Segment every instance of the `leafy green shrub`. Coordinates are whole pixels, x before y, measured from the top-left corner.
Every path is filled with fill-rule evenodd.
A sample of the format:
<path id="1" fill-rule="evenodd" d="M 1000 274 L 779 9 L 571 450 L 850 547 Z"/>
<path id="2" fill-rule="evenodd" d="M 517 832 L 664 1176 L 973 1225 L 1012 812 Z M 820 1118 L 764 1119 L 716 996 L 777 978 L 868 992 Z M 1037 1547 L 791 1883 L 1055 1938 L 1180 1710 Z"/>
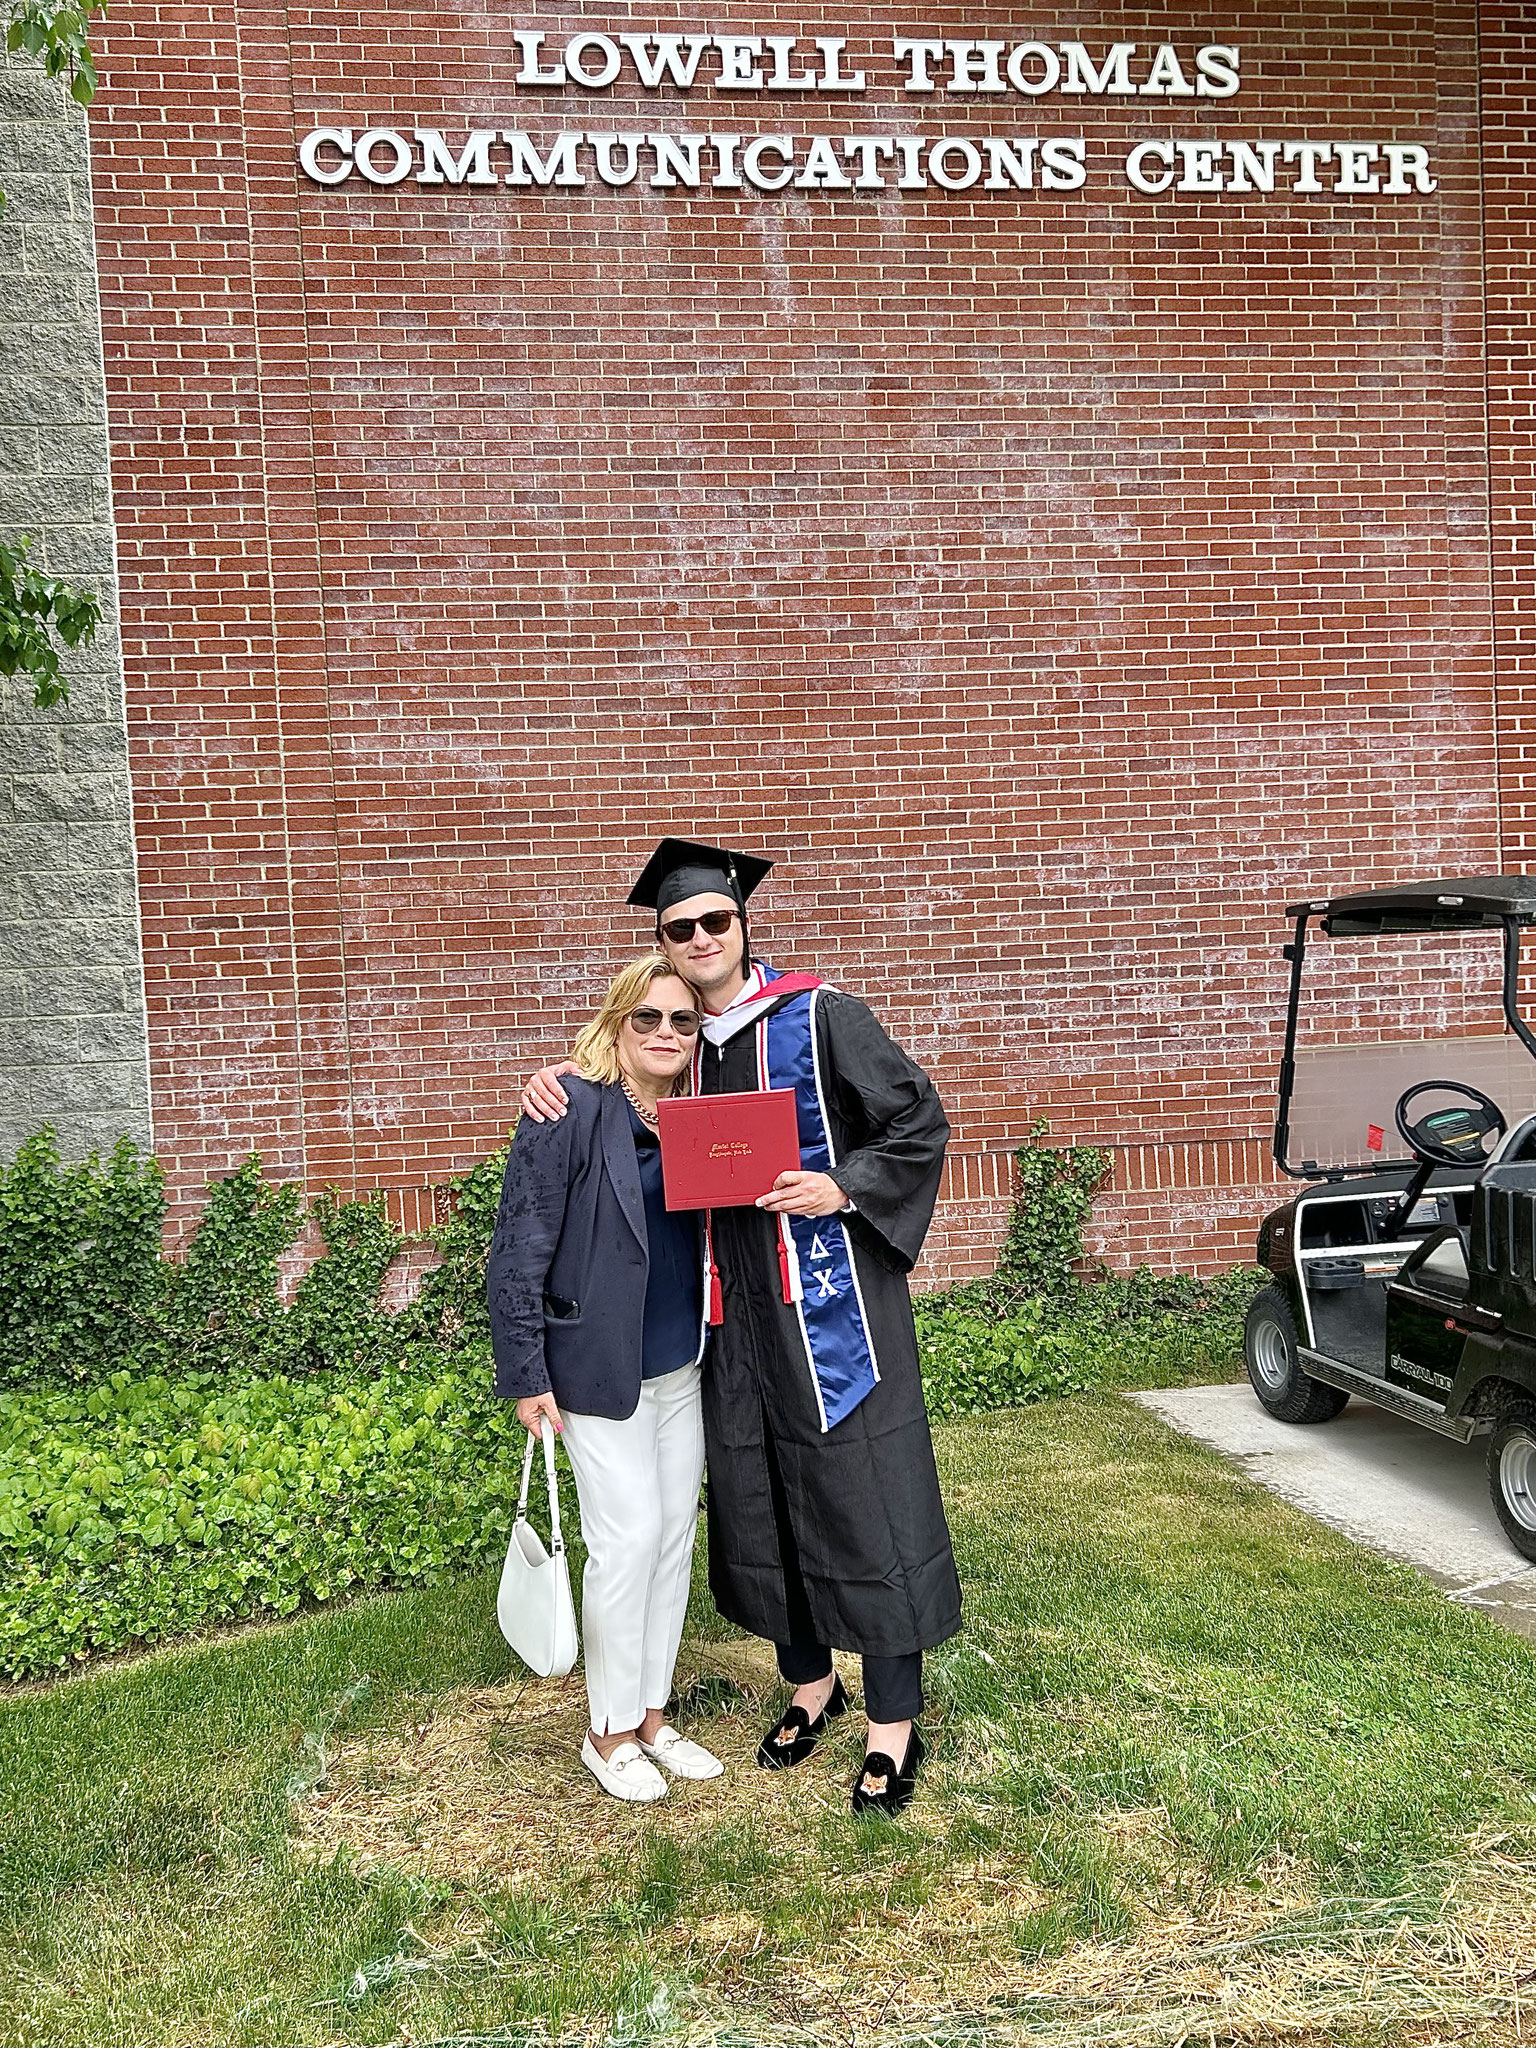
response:
<path id="1" fill-rule="evenodd" d="M 1109 1171 L 1109 1156 L 1097 1148 L 1052 1149 L 1041 1121 L 1016 1156 L 1019 1186 L 1002 1255 L 994 1275 L 920 1297 L 914 1306 L 929 1413 L 938 1416 L 1017 1404 L 1089 1387 L 1167 1385 L 1231 1377 L 1240 1369 L 1243 1318 L 1255 1287 L 1264 1277 L 1255 1269 L 1242 1269 L 1209 1281 L 1139 1269 L 1130 1275 L 1084 1274 L 1084 1232 L 1094 1196 Z"/>
<path id="2" fill-rule="evenodd" d="M 490 1342 L 490 1327 L 486 1288 L 486 1268 L 510 1146 L 506 1144 L 450 1183 L 450 1215 L 431 1235 L 442 1262 L 425 1276 L 415 1302 L 402 1313 L 403 1325 L 411 1334 L 453 1348 Z"/>
<path id="3" fill-rule="evenodd" d="M 171 1278 L 161 1338 L 175 1362 L 194 1370 L 246 1368 L 259 1359 L 283 1313 L 279 1289 L 279 1258 L 297 1241 L 304 1225 L 304 1206 L 299 1190 L 291 1184 L 273 1185 L 263 1179 L 260 1156 L 252 1153 L 232 1175 L 210 1183 L 208 1202 L 181 1261 L 170 1266 Z"/>
<path id="4" fill-rule="evenodd" d="M 162 1176 L 155 1159 L 141 1156 L 129 1140 L 120 1141 L 103 1165 L 96 1153 L 77 1165 L 61 1166 L 54 1131 L 48 1127 L 22 1144 L 11 1167 L 0 1166 L 0 1386 L 38 1377 L 96 1374 L 119 1363 L 156 1328 L 166 1286 L 159 1242 L 165 1207 Z"/>
<path id="5" fill-rule="evenodd" d="M 1084 1234 L 1095 1194 L 1107 1179 L 1112 1161 L 1104 1149 L 1092 1147 L 1053 1148 L 1045 1143 L 1049 1127 L 1042 1118 L 1015 1154 L 1016 1192 L 995 1279 L 996 1288 L 1024 1297 L 1051 1297 L 1071 1289 L 1084 1254 Z"/>
<path id="6" fill-rule="evenodd" d="M 369 1199 L 339 1204 L 331 1194 L 318 1197 L 310 1210 L 323 1238 L 324 1252 L 305 1272 L 288 1311 L 274 1321 L 270 1350 L 273 1360 L 289 1371 L 311 1370 L 328 1366 L 358 1365 L 400 1353 L 398 1319 L 380 1306 L 380 1295 L 387 1271 L 407 1240 L 388 1219 L 382 1192 Z"/>
<path id="7" fill-rule="evenodd" d="M 919 1298 L 914 1305 L 924 1386 L 930 1414 L 937 1417 L 1017 1405 L 1090 1388 L 1163 1386 L 1233 1378 L 1240 1372 L 1243 1319 L 1254 1289 L 1264 1275 L 1245 1269 L 1206 1283 L 1182 1278 L 1176 1291 L 1156 1286 L 1161 1276 L 1139 1274 L 1084 1283 L 1050 1299 L 1018 1302 L 1000 1311 L 984 1284 Z"/>
<path id="8" fill-rule="evenodd" d="M 511 1405 L 490 1400 L 488 1360 L 478 1356 L 450 1366 L 437 1359 L 390 1366 L 366 1382 L 335 1370 L 235 1382 L 217 1373 L 137 1378 L 119 1370 L 94 1389 L 0 1394 L 0 1675 L 37 1677 L 87 1655 L 242 1616 L 290 1613 L 302 1604 L 376 1586 L 432 1583 L 500 1557 L 508 1540 L 522 1434 Z"/>
<path id="9" fill-rule="evenodd" d="M 919 1356 L 928 1411 L 934 1419 L 1027 1403 L 1077 1390 L 1091 1383 L 1069 1333 L 1048 1327 L 1045 1308 L 1039 1303 L 1027 1303 L 1007 1318 L 988 1318 L 941 1298 L 916 1304 Z"/>
<path id="10" fill-rule="evenodd" d="M 63 1168 L 46 1132 L 0 1178 L 0 1383 L 44 1375 L 55 1385 L 0 1393 L 0 1676 L 35 1678 L 96 1652 L 385 1585 L 433 1582 L 500 1558 L 507 1539 L 521 1435 L 511 1406 L 492 1399 L 484 1273 L 506 1154 L 490 1155 L 455 1184 L 455 1209 L 434 1238 L 444 1258 L 409 1307 L 392 1315 L 378 1305 L 382 1280 L 403 1242 L 381 1200 L 312 1205 L 326 1249 L 282 1307 L 278 1264 L 305 1224 L 297 1190 L 265 1183 L 255 1157 L 217 1184 L 181 1266 L 160 1259 L 161 1184 L 155 1164 L 121 1145 L 108 1163 Z M 997 1276 L 918 1299 L 914 1309 L 925 1389 L 935 1417 L 1025 1403 L 1096 1385 L 1160 1384 L 1234 1369 L 1252 1273 L 1205 1282 L 1144 1272 L 1085 1283 L 1074 1272 L 1101 1155 L 1047 1152 L 1039 1130 L 1020 1159 L 1025 1193 Z"/>
<path id="11" fill-rule="evenodd" d="M 228 1177 L 211 1182 L 204 1211 L 180 1260 L 161 1256 L 164 1203 L 161 1169 L 124 1140 L 103 1167 L 96 1155 L 78 1165 L 62 1166 L 50 1129 L 23 1144 L 13 1167 L 0 1170 L 0 1386 L 98 1379 L 119 1367 L 136 1372 L 296 1372 L 397 1359 L 425 1337 L 450 1346 L 489 1339 L 483 1273 L 506 1152 L 482 1162 L 454 1186 L 460 1203 L 440 1233 L 446 1264 L 431 1276 L 422 1301 L 397 1315 L 380 1305 L 384 1276 L 407 1240 L 388 1220 L 382 1194 L 346 1203 L 323 1193 L 307 1209 L 325 1247 L 285 1307 L 281 1297 L 281 1261 L 305 1229 L 306 1208 L 296 1186 L 268 1182 L 254 1153 Z"/>

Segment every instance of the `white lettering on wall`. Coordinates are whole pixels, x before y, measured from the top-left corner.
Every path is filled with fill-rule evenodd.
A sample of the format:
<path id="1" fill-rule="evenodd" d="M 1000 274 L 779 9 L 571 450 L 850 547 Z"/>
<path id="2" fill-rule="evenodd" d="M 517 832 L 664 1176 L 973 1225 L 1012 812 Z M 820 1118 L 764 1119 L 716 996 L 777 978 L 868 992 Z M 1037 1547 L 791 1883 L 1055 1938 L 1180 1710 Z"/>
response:
<path id="1" fill-rule="evenodd" d="M 843 190 L 851 189 L 852 181 L 837 159 L 832 138 L 821 136 L 812 141 L 804 167 L 795 180 L 796 189 Z"/>
<path id="2" fill-rule="evenodd" d="M 543 91 L 569 86 L 598 91 L 616 83 L 627 61 L 636 81 L 648 91 L 671 85 L 684 92 L 702 84 L 724 91 L 843 93 L 866 90 L 866 71 L 845 65 L 846 36 L 812 36 L 819 63 L 801 54 L 800 38 L 735 32 L 699 35 L 580 32 L 556 46 L 547 30 L 513 30 L 520 61 L 513 83 L 524 89 Z M 905 92 L 928 93 L 940 89 L 939 73 L 947 67 L 944 91 L 1003 95 L 1010 90 L 1036 97 L 1052 91 L 1091 96 L 1230 97 L 1241 88 L 1240 52 L 1236 45 L 1206 44 L 1183 57 L 1173 43 L 1145 46 L 1127 42 L 1093 47 L 1079 40 L 1007 42 L 999 38 L 894 36 L 890 48 Z"/>
<path id="3" fill-rule="evenodd" d="M 748 181 L 764 191 L 777 191 L 789 183 L 794 176 L 792 140 L 786 136 L 758 136 L 749 144 L 743 154 L 742 167 Z M 770 152 L 778 158 L 783 167 L 780 171 L 771 174 L 763 168 L 763 160 Z"/>
<path id="4" fill-rule="evenodd" d="M 982 144 L 988 158 L 988 172 L 983 189 L 997 191 L 1011 188 L 1025 190 L 1032 189 L 1034 180 L 1034 159 L 1038 144 L 1033 137 L 1013 142 L 988 136 Z"/>
<path id="5" fill-rule="evenodd" d="M 703 133 L 669 136 L 665 134 L 650 134 L 645 138 L 655 154 L 655 167 L 650 182 L 653 187 L 665 189 L 683 185 L 697 190 L 703 177 L 701 156 L 708 139 Z"/>
<path id="6" fill-rule="evenodd" d="M 622 55 L 618 46 L 607 37 L 596 34 L 585 34 L 577 37 L 567 44 L 564 57 L 565 68 L 571 80 L 588 89 L 600 89 L 609 85 L 617 78 L 622 64 Z M 587 54 L 591 49 L 600 52 L 595 68 L 588 65 Z"/>
<path id="7" fill-rule="evenodd" d="M 844 91 L 863 91 L 866 87 L 866 74 L 861 70 L 845 74 L 841 69 L 842 53 L 846 49 L 847 38 L 818 37 L 814 39 L 823 56 L 823 72 L 815 88 L 821 92 Z"/>
<path id="8" fill-rule="evenodd" d="M 1009 83 L 1021 93 L 1038 97 L 1055 90 L 1061 79 L 1061 61 L 1055 50 L 1041 42 L 1025 42 L 1015 46 L 1009 53 L 1006 69 Z M 1035 64 L 1041 67 L 1038 75 L 1032 68 Z"/>
<path id="9" fill-rule="evenodd" d="M 1043 140 L 1041 147 L 1042 183 L 1047 190 L 1078 190 L 1086 183 L 1086 143 L 1082 138 L 1058 139 Z"/>
<path id="10" fill-rule="evenodd" d="M 1223 98 L 1235 95 L 1240 88 L 1239 65 L 1239 52 L 1236 47 L 1223 45 L 1208 45 L 1196 52 L 1196 64 L 1198 75 L 1197 93 L 1201 96 Z"/>
<path id="11" fill-rule="evenodd" d="M 774 92 L 815 90 L 817 80 L 809 71 L 792 72 L 791 61 L 796 48 L 796 39 L 792 37 L 770 36 L 763 39 L 773 56 L 773 69 L 768 80 L 768 88 Z"/>
<path id="12" fill-rule="evenodd" d="M 1007 45 L 1000 41 L 980 41 L 946 38 L 945 49 L 950 61 L 951 73 L 948 90 L 954 93 L 1004 94 L 1008 89 L 1002 74 L 1002 61 Z"/>
<path id="13" fill-rule="evenodd" d="M 518 129 L 474 129 L 460 143 L 437 128 L 326 127 L 312 129 L 298 143 L 298 165 L 315 186 L 340 187 L 355 179 L 372 186 L 580 189 L 592 182 L 617 190 L 643 179 L 660 191 L 867 193 L 877 191 L 1074 192 L 1090 182 L 1089 143 L 1084 136 L 753 135 L 710 130 L 683 133 L 564 130 L 540 139 Z M 869 76 L 842 35 L 580 31 L 562 38 L 542 29 L 513 29 L 515 88 L 542 94 L 660 91 L 843 96 L 867 91 Z M 1051 94 L 1111 101 L 1229 99 L 1242 89 L 1242 53 L 1235 43 L 1016 41 L 988 35 L 917 36 L 897 33 L 888 44 L 896 89 L 906 95 L 1037 102 Z M 1349 200 L 1429 196 L 1437 190 L 1427 147 L 1386 138 L 1218 140 L 1199 135 L 1139 140 L 1122 157 L 1124 184 L 1145 198 L 1284 195 Z M 1098 174 L 1112 170 L 1107 150 Z"/>
<path id="14" fill-rule="evenodd" d="M 505 131 L 501 138 L 512 155 L 512 168 L 506 175 L 505 181 L 508 185 L 523 186 L 534 184 L 545 187 L 555 184 L 566 187 L 582 187 L 587 182 L 575 165 L 576 148 L 585 138 L 580 134 L 567 132 L 556 137 L 545 158 L 541 158 L 529 137 L 518 131 Z"/>
<path id="15" fill-rule="evenodd" d="M 497 139 L 496 131 L 473 131 L 460 155 L 455 159 L 440 130 L 416 129 L 413 136 L 422 153 L 422 168 L 416 172 L 416 182 L 423 184 L 441 184 L 445 183 L 496 186 L 500 181 L 490 164 L 490 149 Z"/>
<path id="16" fill-rule="evenodd" d="M 625 133 L 592 133 L 586 138 L 593 152 L 596 169 L 601 182 L 614 187 L 623 187 L 633 182 L 638 172 L 640 147 L 646 139 L 643 134 Z M 622 159 L 615 160 L 615 151 L 623 151 Z"/>
<path id="17" fill-rule="evenodd" d="M 936 89 L 929 70 L 930 63 L 942 60 L 944 50 L 943 39 L 930 39 L 896 38 L 893 45 L 894 54 L 898 62 L 906 60 L 909 67 L 904 89 L 910 93 L 926 93 Z"/>
<path id="18" fill-rule="evenodd" d="M 1167 191 L 1174 182 L 1175 145 L 1171 142 L 1151 141 L 1137 145 L 1129 154 L 1125 165 L 1127 181 L 1139 192 L 1155 195 Z"/>
<path id="19" fill-rule="evenodd" d="M 682 91 L 693 85 L 701 58 L 711 42 L 711 38 L 665 34 L 645 36 L 626 34 L 618 38 L 634 62 L 641 85 L 654 90 L 668 80 Z"/>
<path id="20" fill-rule="evenodd" d="M 966 190 L 981 177 L 981 154 L 975 144 L 966 139 L 952 137 L 935 142 L 928 154 L 928 169 L 930 177 L 944 189 L 952 191 Z"/>
<path id="21" fill-rule="evenodd" d="M 1400 145 L 1388 143 L 1383 148 L 1390 170 L 1388 181 L 1382 188 L 1385 193 L 1397 195 L 1413 192 L 1431 195 L 1437 188 L 1437 182 L 1430 174 L 1428 149 L 1418 145 Z"/>
<path id="22" fill-rule="evenodd" d="M 438 129 L 392 130 L 325 127 L 310 131 L 298 145 L 299 166 L 316 185 L 336 188 L 355 175 L 373 186 L 392 187 L 412 177 L 421 186 L 583 188 L 590 180 L 621 189 L 643 174 L 655 189 L 780 191 L 787 188 L 823 192 L 896 190 L 1078 191 L 1089 182 L 1088 145 L 1085 137 L 919 137 L 888 134 L 742 137 L 739 133 L 568 131 L 538 139 L 520 130 L 474 130 L 457 149 Z M 1438 189 L 1425 146 L 1371 141 L 1262 140 L 1252 143 L 1198 137 L 1150 140 L 1133 145 L 1123 161 L 1124 182 L 1141 195 L 1269 195 L 1278 191 L 1338 198 L 1426 196 Z M 497 148 L 507 153 L 504 172 L 492 159 Z"/>
<path id="23" fill-rule="evenodd" d="M 1305 193 L 1317 193 L 1323 189 L 1317 174 L 1317 164 L 1331 158 L 1332 153 L 1330 145 L 1301 141 L 1284 144 L 1284 159 L 1287 165 L 1295 163 L 1300 165 L 1300 171 L 1294 183 L 1294 190 Z"/>
<path id="24" fill-rule="evenodd" d="M 306 175 L 316 183 L 327 186 L 340 184 L 350 175 L 354 167 L 353 148 L 353 133 L 352 129 L 318 128 L 305 135 L 299 146 L 299 162 Z M 333 149 L 340 153 L 337 159 L 320 160 L 321 149 Z"/>
<path id="25" fill-rule="evenodd" d="M 414 161 L 413 152 L 403 136 L 392 130 L 376 128 L 367 131 L 358 137 L 353 154 L 354 164 L 366 179 L 378 185 L 392 185 L 410 176 Z M 381 146 L 389 159 L 381 165 L 376 159 Z"/>
<path id="26" fill-rule="evenodd" d="M 1115 44 L 1104 60 L 1102 66 L 1096 69 L 1085 45 L 1077 41 L 1062 44 L 1062 54 L 1067 67 L 1061 90 L 1067 93 L 1081 93 L 1130 95 L 1137 90 L 1130 77 L 1130 59 L 1136 52 L 1136 44 Z"/>
<path id="27" fill-rule="evenodd" d="M 719 88 L 723 90 L 763 89 L 765 84 L 763 72 L 755 60 L 761 57 L 764 43 L 760 37 L 742 36 L 718 36 L 713 39 L 720 56 Z"/>
<path id="28" fill-rule="evenodd" d="M 542 68 L 540 55 L 547 36 L 542 32 L 515 31 L 513 37 L 523 56 L 523 66 L 516 75 L 516 83 L 521 86 L 538 87 L 557 87 L 566 84 L 568 75 L 563 64 L 548 69 Z"/>
<path id="29" fill-rule="evenodd" d="M 1227 153 L 1231 160 L 1231 171 L 1225 189 L 1238 192 L 1258 191 L 1271 194 L 1275 189 L 1276 163 L 1280 146 L 1274 142 L 1262 142 L 1252 145 L 1234 142 L 1227 145 Z"/>
<path id="30" fill-rule="evenodd" d="M 1194 96 L 1196 89 L 1187 79 L 1173 47 L 1165 44 L 1159 47 L 1148 77 L 1139 88 L 1141 94 L 1147 96 Z"/>

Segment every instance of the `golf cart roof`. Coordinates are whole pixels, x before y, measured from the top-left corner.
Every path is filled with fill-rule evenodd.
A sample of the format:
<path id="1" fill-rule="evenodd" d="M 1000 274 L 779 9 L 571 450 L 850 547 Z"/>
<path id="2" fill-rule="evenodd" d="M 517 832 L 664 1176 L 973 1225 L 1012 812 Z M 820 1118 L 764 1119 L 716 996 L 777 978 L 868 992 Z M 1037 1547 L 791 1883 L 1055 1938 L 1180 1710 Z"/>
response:
<path id="1" fill-rule="evenodd" d="M 1292 904 L 1286 914 L 1294 919 L 1305 914 L 1320 918 L 1325 932 L 1335 937 L 1444 932 L 1496 928 L 1510 918 L 1522 924 L 1536 923 L 1536 876 L 1505 875 L 1402 883 L 1375 890 Z"/>

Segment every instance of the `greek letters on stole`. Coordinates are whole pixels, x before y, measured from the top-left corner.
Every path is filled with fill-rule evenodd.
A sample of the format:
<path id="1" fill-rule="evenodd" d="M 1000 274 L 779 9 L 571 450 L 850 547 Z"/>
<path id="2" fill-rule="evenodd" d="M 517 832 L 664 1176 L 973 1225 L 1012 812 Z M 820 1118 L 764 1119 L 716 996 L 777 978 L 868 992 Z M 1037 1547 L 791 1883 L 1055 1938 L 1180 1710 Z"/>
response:
<path id="1" fill-rule="evenodd" d="M 780 1216 L 778 1220 L 786 1298 L 794 1308 L 824 1432 L 848 1417 L 881 1379 L 847 1229 L 839 1215 L 826 1217 Z M 764 1088 L 795 1088 L 802 1168 L 835 1174 L 837 1159 L 826 1107 L 815 1024 L 819 988 L 795 995 L 755 1024 L 759 1085 Z"/>

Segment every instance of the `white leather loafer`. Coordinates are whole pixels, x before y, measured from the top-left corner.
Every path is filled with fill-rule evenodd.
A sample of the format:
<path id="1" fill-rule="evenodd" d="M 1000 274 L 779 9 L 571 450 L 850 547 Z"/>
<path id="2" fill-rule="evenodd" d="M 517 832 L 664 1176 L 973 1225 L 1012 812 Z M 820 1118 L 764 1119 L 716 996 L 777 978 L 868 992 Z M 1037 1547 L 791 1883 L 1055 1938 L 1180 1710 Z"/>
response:
<path id="1" fill-rule="evenodd" d="M 622 1742 L 606 1760 L 592 1743 L 590 1734 L 584 1738 L 581 1752 L 582 1760 L 605 1791 L 618 1798 L 633 1803 L 652 1803 L 667 1795 L 667 1782 L 634 1741 Z"/>
<path id="2" fill-rule="evenodd" d="M 671 1724 L 662 1724 L 654 1743 L 641 1742 L 640 1747 L 646 1756 L 676 1776 L 692 1780 L 708 1780 L 723 1774 L 725 1768 L 722 1762 L 700 1745 L 684 1737 Z"/>

